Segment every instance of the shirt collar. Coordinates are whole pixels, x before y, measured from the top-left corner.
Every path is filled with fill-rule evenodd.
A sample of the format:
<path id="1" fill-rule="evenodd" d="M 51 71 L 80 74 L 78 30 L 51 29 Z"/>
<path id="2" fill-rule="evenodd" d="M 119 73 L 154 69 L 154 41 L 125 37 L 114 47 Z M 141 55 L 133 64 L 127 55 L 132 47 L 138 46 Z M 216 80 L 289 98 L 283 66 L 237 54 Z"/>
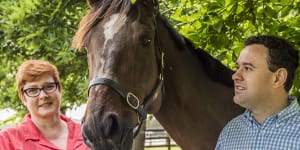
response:
<path id="1" fill-rule="evenodd" d="M 25 140 L 24 138 L 25 141 L 30 140 L 35 141 L 39 141 L 40 144 L 45 146 L 52 147 L 53 149 L 57 148 L 51 143 L 51 145 L 46 138 L 42 135 L 31 119 L 31 115 L 30 114 L 26 114 L 21 124 L 20 125 L 23 136 L 24 134 Z M 81 135 L 80 125 L 77 124 L 70 119 L 63 115 L 60 115 L 60 118 L 67 123 L 68 127 L 68 143 L 72 143 L 71 145 L 67 145 L 69 146 L 73 149 L 77 149 L 81 145 L 83 144 L 83 139 Z"/>
<path id="2" fill-rule="evenodd" d="M 278 113 L 277 112 L 276 118 L 277 116 L 277 122 L 280 123 L 285 121 L 296 114 L 297 113 L 298 113 L 300 109 L 299 106 L 298 102 L 296 98 L 297 97 L 289 96 L 288 98 L 289 102 L 289 106 L 284 109 Z"/>
<path id="3" fill-rule="evenodd" d="M 298 102 L 296 98 L 297 97 L 289 96 L 288 98 L 289 104 L 288 106 L 278 113 L 274 115 L 267 117 L 266 120 L 271 117 L 273 119 L 278 123 L 284 122 L 299 111 L 300 110 Z M 259 123 L 255 120 L 251 114 L 251 111 L 248 109 L 247 108 L 243 115 L 245 119 L 246 119 L 253 124 L 258 125 Z"/>
<path id="4" fill-rule="evenodd" d="M 31 115 L 30 114 L 26 114 L 21 124 L 21 128 L 22 128 L 24 132 L 25 140 L 37 140 L 41 139 L 42 134 L 40 132 L 32 121 L 31 119 Z M 71 131 L 76 131 L 76 128 L 78 128 L 75 123 L 72 122 L 72 120 L 63 115 L 60 115 L 60 118 L 67 123 L 69 132 L 68 131 L 68 136 L 72 139 L 73 139 L 77 140 L 82 141 L 83 139 L 81 135 L 81 132 L 73 132 Z"/>
<path id="5" fill-rule="evenodd" d="M 23 133 L 26 141 L 27 140 L 38 140 L 42 137 L 40 137 L 41 133 L 40 132 L 32 121 L 31 119 L 31 115 L 30 114 L 26 114 L 26 115 L 23 120 L 21 124 L 21 128 L 22 128 L 24 132 Z"/>

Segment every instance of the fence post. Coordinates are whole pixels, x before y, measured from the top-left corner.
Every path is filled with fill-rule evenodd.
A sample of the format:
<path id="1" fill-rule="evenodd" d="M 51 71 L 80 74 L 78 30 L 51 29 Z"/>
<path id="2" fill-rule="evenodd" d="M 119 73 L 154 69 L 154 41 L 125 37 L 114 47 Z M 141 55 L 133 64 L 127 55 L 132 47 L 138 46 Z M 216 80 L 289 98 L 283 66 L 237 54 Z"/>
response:
<path id="1" fill-rule="evenodd" d="M 167 140 L 168 146 L 168 150 L 171 150 L 171 146 L 170 137 L 168 136 Z"/>
<path id="2" fill-rule="evenodd" d="M 145 137 L 146 125 L 145 121 L 146 123 L 146 119 L 142 124 L 140 130 L 138 134 L 134 139 L 133 143 L 132 150 L 140 150 L 144 149 Z"/>

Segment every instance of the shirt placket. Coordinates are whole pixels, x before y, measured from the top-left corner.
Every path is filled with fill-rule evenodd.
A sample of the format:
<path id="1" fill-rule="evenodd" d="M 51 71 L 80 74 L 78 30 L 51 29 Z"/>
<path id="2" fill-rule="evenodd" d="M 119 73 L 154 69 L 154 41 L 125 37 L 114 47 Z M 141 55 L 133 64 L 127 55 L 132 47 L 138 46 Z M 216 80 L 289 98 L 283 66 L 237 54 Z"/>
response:
<path id="1" fill-rule="evenodd" d="M 269 117 L 264 121 L 262 125 L 260 125 L 257 123 L 258 124 L 256 139 L 254 145 L 255 143 L 254 149 L 258 150 L 267 149 L 268 144 L 269 144 L 271 143 L 267 143 L 267 134 L 268 130 L 267 130 L 272 124 L 275 118 L 276 117 L 272 116 L 270 117 Z"/>

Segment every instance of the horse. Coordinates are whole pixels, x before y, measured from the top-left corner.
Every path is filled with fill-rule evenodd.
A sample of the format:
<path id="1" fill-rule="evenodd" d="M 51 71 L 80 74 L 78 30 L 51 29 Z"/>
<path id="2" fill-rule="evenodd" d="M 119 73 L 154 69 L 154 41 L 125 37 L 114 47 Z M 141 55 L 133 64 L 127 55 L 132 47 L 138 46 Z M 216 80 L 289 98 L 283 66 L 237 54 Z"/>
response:
<path id="1" fill-rule="evenodd" d="M 233 103 L 233 97 L 234 93 L 232 77 L 233 71 L 201 49 L 196 47 L 186 38 L 176 31 L 164 16 L 160 14 L 157 0 L 88 0 L 90 10 L 81 20 L 77 31 L 73 39 L 73 46 L 77 49 L 86 48 L 90 82 L 88 89 L 88 96 L 86 110 L 82 119 L 82 133 L 85 143 L 94 150 L 131 150 L 134 137 L 139 131 L 140 126 L 148 114 L 153 114 L 163 127 L 182 149 L 187 150 L 214 149 L 217 140 L 221 130 L 229 120 L 242 112 L 242 108 Z"/>

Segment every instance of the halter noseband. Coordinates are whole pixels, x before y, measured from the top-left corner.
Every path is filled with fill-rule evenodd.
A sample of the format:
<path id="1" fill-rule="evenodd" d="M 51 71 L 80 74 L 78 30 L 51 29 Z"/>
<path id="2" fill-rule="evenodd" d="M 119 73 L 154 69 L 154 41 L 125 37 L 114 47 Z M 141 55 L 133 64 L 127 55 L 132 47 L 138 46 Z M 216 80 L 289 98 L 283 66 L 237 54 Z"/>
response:
<path id="1" fill-rule="evenodd" d="M 134 135 L 136 135 L 143 121 L 146 119 L 147 115 L 147 110 L 146 110 L 148 107 L 153 101 L 153 95 L 161 89 L 163 82 L 164 81 L 159 79 L 155 87 L 152 91 L 150 95 L 145 98 L 143 103 L 141 104 L 139 99 L 131 92 L 128 92 L 117 83 L 114 81 L 110 79 L 106 78 L 98 78 L 91 80 L 89 86 L 89 91 L 91 87 L 97 85 L 105 85 L 115 90 L 122 98 L 126 100 L 127 104 L 139 114 L 139 121 L 137 127 L 134 128 Z"/>

